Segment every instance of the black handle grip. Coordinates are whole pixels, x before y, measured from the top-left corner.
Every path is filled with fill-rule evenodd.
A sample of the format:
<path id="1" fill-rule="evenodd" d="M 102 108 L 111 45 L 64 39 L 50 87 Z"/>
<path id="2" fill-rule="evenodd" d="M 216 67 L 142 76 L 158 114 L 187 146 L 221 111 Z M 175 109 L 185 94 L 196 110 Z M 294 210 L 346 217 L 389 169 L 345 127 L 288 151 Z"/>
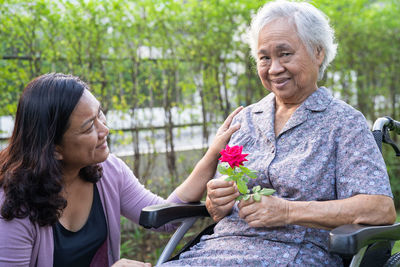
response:
<path id="1" fill-rule="evenodd" d="M 208 217 L 210 216 L 203 202 L 193 203 L 181 204 L 169 203 L 157 205 L 150 206 L 143 208 L 140 215 L 139 224 L 146 228 L 158 228 L 161 226 L 174 220 L 187 218 L 190 217 Z"/>
<path id="2" fill-rule="evenodd" d="M 378 130 L 375 130 L 372 132 L 375 140 L 380 151 L 381 153 L 382 151 L 382 139 L 383 135 L 382 131 Z"/>
<path id="3" fill-rule="evenodd" d="M 389 131 L 392 131 L 400 135 L 400 122 L 397 121 L 387 116 L 379 118 L 374 122 L 374 123 L 372 131 L 376 142 L 378 146 L 380 151 L 382 152 L 382 143 L 386 143 L 392 146 L 393 149 L 395 150 L 396 156 L 400 156 L 400 150 L 397 146 L 396 144 L 390 137 Z"/>
<path id="4" fill-rule="evenodd" d="M 400 122 L 393 120 L 392 121 L 392 127 L 391 131 L 392 129 L 396 134 L 400 135 Z"/>

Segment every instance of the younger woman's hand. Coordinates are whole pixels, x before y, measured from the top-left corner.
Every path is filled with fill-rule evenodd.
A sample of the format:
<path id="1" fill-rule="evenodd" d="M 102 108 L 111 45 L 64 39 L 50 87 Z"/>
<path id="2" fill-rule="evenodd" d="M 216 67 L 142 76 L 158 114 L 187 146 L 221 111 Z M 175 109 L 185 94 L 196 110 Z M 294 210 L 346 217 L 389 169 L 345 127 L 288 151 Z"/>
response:
<path id="1" fill-rule="evenodd" d="M 209 151 L 214 151 L 217 155 L 223 149 L 224 149 L 231 137 L 233 133 L 237 131 L 240 127 L 240 123 L 232 126 L 231 125 L 233 118 L 244 108 L 241 106 L 237 108 L 226 118 L 224 122 L 217 131 L 214 140 L 211 145 L 209 149 Z"/>
<path id="2" fill-rule="evenodd" d="M 114 263 L 111 267 L 152 267 L 151 263 L 145 263 L 133 260 L 125 259 L 123 258 Z"/>

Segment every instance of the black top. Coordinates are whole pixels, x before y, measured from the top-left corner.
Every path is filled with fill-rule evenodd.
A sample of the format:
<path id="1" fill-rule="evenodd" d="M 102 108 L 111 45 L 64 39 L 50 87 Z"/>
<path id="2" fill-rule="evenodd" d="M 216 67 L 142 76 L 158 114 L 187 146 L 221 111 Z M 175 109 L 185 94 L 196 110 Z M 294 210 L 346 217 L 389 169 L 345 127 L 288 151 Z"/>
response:
<path id="1" fill-rule="evenodd" d="M 84 226 L 78 232 L 73 232 L 66 229 L 58 222 L 53 226 L 54 250 L 54 260 L 53 267 L 67 267 L 71 266 L 78 267 L 82 266 L 86 267 L 89 266 L 93 258 L 97 251 L 105 241 L 107 237 L 107 225 L 102 205 L 96 185 L 94 184 L 93 202 L 88 219 Z"/>

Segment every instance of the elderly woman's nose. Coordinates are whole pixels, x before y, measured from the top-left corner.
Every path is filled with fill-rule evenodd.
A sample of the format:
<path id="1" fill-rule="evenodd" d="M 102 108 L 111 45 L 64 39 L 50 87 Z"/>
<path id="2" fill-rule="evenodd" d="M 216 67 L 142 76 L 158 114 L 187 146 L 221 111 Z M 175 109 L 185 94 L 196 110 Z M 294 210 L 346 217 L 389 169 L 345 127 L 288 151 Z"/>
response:
<path id="1" fill-rule="evenodd" d="M 284 68 L 281 63 L 279 59 L 271 59 L 271 63 L 269 69 L 268 68 L 268 73 L 274 75 L 272 74 L 277 74 L 284 71 Z"/>

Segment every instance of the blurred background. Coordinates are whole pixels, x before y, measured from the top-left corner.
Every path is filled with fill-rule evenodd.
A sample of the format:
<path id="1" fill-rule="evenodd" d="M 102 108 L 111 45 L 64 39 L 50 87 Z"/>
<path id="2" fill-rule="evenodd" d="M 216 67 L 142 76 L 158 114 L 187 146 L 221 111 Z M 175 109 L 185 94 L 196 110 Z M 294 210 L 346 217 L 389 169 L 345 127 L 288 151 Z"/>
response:
<path id="1" fill-rule="evenodd" d="M 152 191 L 165 197 L 188 175 L 205 151 L 220 123 L 235 107 L 255 103 L 268 93 L 260 83 L 245 40 L 245 33 L 252 16 L 266 1 L 230 0 L 138 0 L 134 1 L 110 0 L 38 0 L 28 1 L 0 0 L 0 149 L 4 148 L 11 133 L 19 95 L 30 80 L 44 73 L 61 72 L 78 76 L 89 84 L 92 91 L 102 104 L 111 132 L 108 140 L 111 151 L 127 162 L 141 182 Z M 325 12 L 336 32 L 338 54 L 320 84 L 328 87 L 335 96 L 354 106 L 363 113 L 371 125 L 376 118 L 387 115 L 400 121 L 400 0 L 317 0 L 309 2 Z M 122 257 L 154 262 L 171 234 L 152 233 L 123 220 Z M 400 162 L 388 148 L 384 151 L 397 207 L 400 207 Z M 196 224 L 198 229 L 211 221 L 204 220 Z"/>

